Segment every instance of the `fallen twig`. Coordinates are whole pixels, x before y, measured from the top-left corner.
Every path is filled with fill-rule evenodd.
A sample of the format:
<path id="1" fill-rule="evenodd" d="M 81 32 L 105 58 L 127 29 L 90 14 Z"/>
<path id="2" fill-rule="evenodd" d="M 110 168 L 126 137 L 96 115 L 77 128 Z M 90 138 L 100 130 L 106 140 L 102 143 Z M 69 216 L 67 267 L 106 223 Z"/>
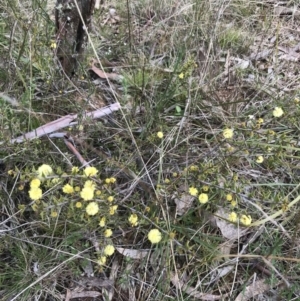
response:
<path id="1" fill-rule="evenodd" d="M 14 139 L 10 140 L 10 143 L 21 143 L 27 140 L 35 139 L 54 132 L 63 128 L 74 125 L 78 123 L 76 120 L 79 114 L 70 114 L 63 117 L 46 124 L 32 131 L 25 134 Z M 110 114 L 114 111 L 120 110 L 120 103 L 115 103 L 109 106 L 90 112 L 86 113 L 83 117 L 83 119 L 88 118 L 96 119 Z M 5 142 L 0 142 L 0 145 L 4 143 Z"/>
<path id="2" fill-rule="evenodd" d="M 88 166 L 89 166 L 88 162 L 84 159 L 72 143 L 66 138 L 64 138 L 64 141 L 66 145 L 73 154 L 75 155 L 82 165 L 83 166 L 87 167 Z"/>

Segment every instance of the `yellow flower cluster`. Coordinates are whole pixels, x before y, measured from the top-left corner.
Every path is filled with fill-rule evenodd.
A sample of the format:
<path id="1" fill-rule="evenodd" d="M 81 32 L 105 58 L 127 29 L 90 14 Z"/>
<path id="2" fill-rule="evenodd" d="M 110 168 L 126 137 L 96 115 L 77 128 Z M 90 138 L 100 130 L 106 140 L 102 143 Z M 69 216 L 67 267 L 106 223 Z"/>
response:
<path id="1" fill-rule="evenodd" d="M 252 217 L 249 215 L 242 215 L 239 220 L 241 224 L 246 225 L 244 226 L 248 226 L 250 225 L 252 221 Z M 231 212 L 228 217 L 228 220 L 235 223 L 236 221 L 237 223 L 238 218 L 237 214 L 235 212 Z"/>
<path id="2" fill-rule="evenodd" d="M 113 202 L 114 198 L 113 196 L 110 196 L 107 198 L 108 202 Z"/>
<path id="3" fill-rule="evenodd" d="M 227 202 L 228 201 L 232 201 L 233 199 L 233 198 L 232 194 L 227 194 L 226 197 Z"/>
<path id="4" fill-rule="evenodd" d="M 208 194 L 204 193 L 201 193 L 198 198 L 200 203 L 203 204 L 207 203 L 208 201 Z"/>
<path id="5" fill-rule="evenodd" d="M 67 184 L 63 186 L 63 192 L 67 194 L 72 194 L 74 191 L 73 185 L 72 187 L 70 184 Z"/>
<path id="6" fill-rule="evenodd" d="M 109 209 L 109 213 L 110 215 L 114 215 L 118 207 L 117 205 L 113 205 L 115 206 L 110 206 Z"/>
<path id="7" fill-rule="evenodd" d="M 260 163 L 259 164 L 263 162 L 264 161 L 264 157 L 262 155 L 258 155 L 260 156 L 257 156 L 256 161 L 256 163 Z"/>
<path id="8" fill-rule="evenodd" d="M 41 181 L 37 178 L 35 178 L 31 180 L 30 185 L 31 188 L 39 188 L 41 183 Z"/>
<path id="9" fill-rule="evenodd" d="M 276 117 L 280 117 L 284 114 L 284 110 L 283 112 L 282 108 L 278 107 L 275 107 L 273 111 L 273 116 Z"/>
<path id="10" fill-rule="evenodd" d="M 252 217 L 249 215 L 242 215 L 240 219 L 240 221 L 243 225 L 248 226 L 250 225 L 252 221 Z"/>
<path id="11" fill-rule="evenodd" d="M 205 185 L 202 187 L 202 191 L 207 192 L 209 191 L 209 186 Z"/>
<path id="12" fill-rule="evenodd" d="M 106 218 L 104 217 L 103 216 L 100 220 L 99 225 L 100 227 L 104 227 L 106 223 Z"/>
<path id="13" fill-rule="evenodd" d="M 184 77 L 184 73 L 182 72 L 177 76 L 181 79 L 185 78 Z"/>
<path id="14" fill-rule="evenodd" d="M 107 245 L 104 249 L 104 253 L 106 256 L 110 256 L 114 253 L 115 249 L 113 245 Z"/>
<path id="15" fill-rule="evenodd" d="M 88 177 L 92 177 L 96 175 L 98 172 L 98 170 L 94 167 L 86 167 L 84 170 L 84 175 Z"/>
<path id="16" fill-rule="evenodd" d="M 99 206 L 96 202 L 92 202 L 88 204 L 86 208 L 86 212 L 87 214 L 92 216 L 96 215 L 99 211 Z"/>
<path id="17" fill-rule="evenodd" d="M 95 182 L 91 181 L 92 180 L 87 180 L 84 185 L 84 188 L 89 188 L 93 190 L 97 189 L 96 188 L 96 186 Z"/>
<path id="18" fill-rule="evenodd" d="M 229 221 L 234 222 L 238 221 L 237 220 L 237 214 L 235 212 L 231 212 L 229 215 L 229 219 L 228 217 Z"/>
<path id="19" fill-rule="evenodd" d="M 30 199 L 31 199 L 35 201 L 39 200 L 42 196 L 42 190 L 39 188 L 31 188 L 29 191 L 29 195 Z"/>
<path id="20" fill-rule="evenodd" d="M 92 181 L 91 180 L 87 180 L 85 183 L 83 188 L 80 193 L 81 198 L 86 201 L 92 200 L 94 197 L 94 193 L 96 188 L 96 184 Z"/>
<path id="21" fill-rule="evenodd" d="M 79 168 L 75 166 L 71 168 L 73 169 L 71 170 L 72 174 L 77 174 L 79 172 Z"/>
<path id="22" fill-rule="evenodd" d="M 84 210 L 85 216 L 96 216 L 103 212 L 98 199 L 95 199 L 95 196 L 103 195 L 97 186 L 102 184 L 102 188 L 109 193 L 107 194 L 105 191 L 103 199 L 107 199 L 108 202 L 107 215 L 99 218 L 99 226 L 104 228 L 102 233 L 105 238 L 110 238 L 113 234 L 113 229 L 106 227 L 106 220 L 108 215 L 115 215 L 119 206 L 114 203 L 115 197 L 111 188 L 107 184 L 113 184 L 117 181 L 115 177 L 112 177 L 105 179 L 104 183 L 94 178 L 100 172 L 94 167 L 87 167 L 82 170 L 81 175 L 76 176 L 80 171 L 78 167 L 73 167 L 71 172 L 65 174 L 62 169 L 56 168 L 54 173 L 50 165 L 44 164 L 37 168 L 36 177 L 30 180 L 30 189 L 28 192 L 29 197 L 34 201 L 35 201 L 31 208 L 36 211 L 43 209 L 40 205 L 43 193 L 41 185 L 43 184 L 47 189 L 53 181 L 53 179 L 57 180 L 55 184 L 61 184 L 65 179 L 69 177 L 69 181 L 61 185 L 59 196 L 49 193 L 49 201 L 52 202 L 49 212 L 49 216 L 53 218 L 59 218 L 61 207 L 57 208 L 60 203 L 66 199 L 66 195 L 70 195 L 76 200 L 70 201 L 71 210 L 76 209 L 76 215 L 82 216 L 79 211 Z M 98 258 L 98 262 L 101 266 L 106 263 L 107 257 L 112 255 L 115 250 L 114 246 L 109 245 L 104 248 L 102 256 Z M 138 218 L 136 214 L 134 214 L 127 220 L 134 226 L 138 225 Z M 84 179 L 81 187 L 78 183 L 78 179 Z M 76 199 L 78 195 L 81 199 Z M 46 214 L 43 210 L 42 214 Z M 45 178 L 51 176 L 51 178 Z"/>
<path id="23" fill-rule="evenodd" d="M 194 165 L 191 165 L 189 168 L 190 171 L 198 171 L 199 170 L 198 166 Z"/>
<path id="24" fill-rule="evenodd" d="M 198 189 L 194 187 L 190 187 L 189 190 L 189 194 L 193 196 L 197 196 L 198 194 Z"/>
<path id="25" fill-rule="evenodd" d="M 105 256 L 101 256 L 99 259 L 98 257 L 97 264 L 101 266 L 106 264 L 107 257 Z"/>
<path id="26" fill-rule="evenodd" d="M 257 123 L 257 124 L 261 124 L 260 125 L 264 122 L 264 119 L 262 118 L 258 118 Z"/>
<path id="27" fill-rule="evenodd" d="M 52 49 L 56 49 L 57 47 L 57 46 L 56 42 L 52 42 L 50 45 L 51 50 Z"/>
<path id="28" fill-rule="evenodd" d="M 90 188 L 83 188 L 81 192 L 80 193 L 81 198 L 86 201 L 92 200 L 94 197 L 94 190 L 93 190 Z"/>
<path id="29" fill-rule="evenodd" d="M 232 129 L 226 128 L 228 129 L 224 129 L 223 132 L 223 136 L 225 139 L 229 139 L 233 137 L 234 131 Z"/>
<path id="30" fill-rule="evenodd" d="M 56 218 L 58 216 L 58 212 L 56 211 L 52 211 L 50 215 L 52 218 Z"/>
<path id="31" fill-rule="evenodd" d="M 8 175 L 13 176 L 15 175 L 15 171 L 14 170 L 10 170 L 6 173 L 8 173 Z"/>
<path id="32" fill-rule="evenodd" d="M 40 199 L 41 199 L 43 192 L 42 194 L 42 189 L 40 187 L 41 181 L 37 178 L 35 178 L 31 180 L 30 185 L 29 196 L 31 200 L 36 201 Z"/>
<path id="33" fill-rule="evenodd" d="M 52 167 L 46 164 L 41 165 L 38 169 L 38 175 L 41 179 L 42 178 L 46 177 L 52 174 L 53 172 L 52 168 L 50 168 Z"/>
<path id="34" fill-rule="evenodd" d="M 111 237 L 113 233 L 111 229 L 106 229 L 104 232 L 104 236 L 107 238 Z"/>
<path id="35" fill-rule="evenodd" d="M 157 131 L 157 137 L 160 139 L 162 139 L 164 136 L 163 132 L 159 131 L 158 133 Z"/>
<path id="36" fill-rule="evenodd" d="M 133 226 L 137 226 L 138 224 L 138 218 L 137 214 L 131 214 L 129 218 L 128 219 L 129 223 Z"/>
<path id="37" fill-rule="evenodd" d="M 199 202 L 202 204 L 204 204 L 208 202 L 208 194 L 206 193 L 200 193 L 198 197 Z M 197 196 L 198 194 L 198 189 L 194 187 L 190 187 L 189 190 L 189 194 L 193 196 Z M 208 191 L 209 189 L 209 187 L 207 186 L 205 186 L 201 189 L 204 191 Z"/>
<path id="38" fill-rule="evenodd" d="M 110 178 L 106 178 L 105 181 L 106 184 L 114 184 L 116 182 L 116 178 L 112 177 Z"/>
<path id="39" fill-rule="evenodd" d="M 149 241 L 153 244 L 159 243 L 161 241 L 162 237 L 162 236 L 161 232 L 157 229 L 153 229 L 149 231 L 148 236 Z"/>
<path id="40" fill-rule="evenodd" d="M 75 207 L 79 209 L 80 208 L 82 207 L 82 203 L 80 202 L 76 202 Z"/>

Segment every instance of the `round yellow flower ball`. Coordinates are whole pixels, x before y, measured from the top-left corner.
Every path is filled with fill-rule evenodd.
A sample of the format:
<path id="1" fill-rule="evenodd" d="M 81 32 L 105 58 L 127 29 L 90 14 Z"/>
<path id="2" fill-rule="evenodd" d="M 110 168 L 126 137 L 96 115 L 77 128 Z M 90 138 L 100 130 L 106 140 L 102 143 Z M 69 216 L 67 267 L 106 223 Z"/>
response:
<path id="1" fill-rule="evenodd" d="M 162 237 L 162 236 L 161 232 L 157 229 L 153 229 L 149 231 L 148 236 L 149 241 L 153 244 L 159 243 L 161 241 Z"/>
<path id="2" fill-rule="evenodd" d="M 77 208 L 81 208 L 82 207 L 82 203 L 80 202 L 76 202 L 75 207 Z"/>
<path id="3" fill-rule="evenodd" d="M 53 170 L 52 170 L 51 166 L 47 165 L 48 164 L 45 164 L 41 165 L 38 169 L 38 173 L 39 177 L 46 177 L 52 174 Z"/>
<path id="4" fill-rule="evenodd" d="M 95 182 L 91 181 L 92 180 L 87 180 L 86 182 L 85 180 L 84 187 L 85 188 L 89 188 L 93 190 L 95 190 L 96 186 Z"/>
<path id="5" fill-rule="evenodd" d="M 232 194 L 227 194 L 226 197 L 227 202 L 228 201 L 232 201 L 233 197 Z"/>
<path id="6" fill-rule="evenodd" d="M 261 163 L 264 161 L 263 155 L 262 157 L 261 155 L 256 158 L 256 162 L 260 164 Z"/>
<path id="7" fill-rule="evenodd" d="M 102 217 L 99 222 L 99 226 L 102 227 L 104 227 L 106 223 L 106 218 L 104 217 Z"/>
<path id="8" fill-rule="evenodd" d="M 104 232 L 104 236 L 107 238 L 111 237 L 113 233 L 111 229 L 106 229 Z"/>
<path id="9" fill-rule="evenodd" d="M 86 212 L 87 214 L 92 216 L 96 215 L 99 211 L 99 207 L 97 203 L 96 202 L 92 202 L 88 204 L 86 208 Z"/>
<path id="10" fill-rule="evenodd" d="M 234 131 L 232 129 L 228 129 L 228 128 L 223 131 L 223 136 L 225 139 L 229 139 L 233 137 Z"/>
<path id="11" fill-rule="evenodd" d="M 252 221 L 252 217 L 249 215 L 242 215 L 240 219 L 240 221 L 243 225 L 248 226 L 250 225 Z"/>
<path id="12" fill-rule="evenodd" d="M 189 194 L 193 196 L 197 196 L 198 192 L 198 189 L 194 187 L 190 187 L 189 190 Z"/>
<path id="13" fill-rule="evenodd" d="M 157 137 L 160 139 L 162 139 L 164 136 L 163 132 L 159 131 L 158 133 L 157 131 Z"/>
<path id="14" fill-rule="evenodd" d="M 42 196 L 42 190 L 39 188 L 31 188 L 29 191 L 29 195 L 30 199 L 31 199 L 35 201 L 39 200 Z"/>
<path id="15" fill-rule="evenodd" d="M 110 196 L 107 198 L 108 202 L 113 202 L 114 198 L 113 196 Z"/>
<path id="16" fill-rule="evenodd" d="M 98 170 L 94 167 L 86 167 L 84 170 L 84 172 L 85 176 L 90 177 L 91 177 L 95 176 L 98 172 Z"/>
<path id="17" fill-rule="evenodd" d="M 273 116 L 276 117 L 281 117 L 284 113 L 282 109 L 283 108 L 277 107 L 275 107 L 273 111 Z"/>
<path id="18" fill-rule="evenodd" d="M 67 194 L 72 194 L 74 191 L 73 185 L 72 187 L 70 184 L 67 184 L 63 186 L 63 192 Z"/>
<path id="19" fill-rule="evenodd" d="M 229 215 L 229 221 L 234 222 L 238 221 L 237 220 L 237 214 L 235 212 L 231 212 Z"/>
<path id="20" fill-rule="evenodd" d="M 31 180 L 30 185 L 31 188 L 39 188 L 39 187 L 41 183 L 41 181 L 37 178 L 35 178 Z"/>
<path id="21" fill-rule="evenodd" d="M 110 256 L 114 253 L 115 249 L 113 245 L 107 245 L 104 249 L 104 253 L 105 255 Z"/>
<path id="22" fill-rule="evenodd" d="M 104 265 L 105 265 L 107 258 L 106 256 L 102 256 L 97 260 L 97 264 L 101 266 Z"/>
<path id="23" fill-rule="evenodd" d="M 138 224 L 138 218 L 137 214 L 131 214 L 129 218 L 128 219 L 129 223 L 133 226 L 137 226 Z"/>
<path id="24" fill-rule="evenodd" d="M 81 198 L 86 201 L 92 200 L 94 197 L 94 190 L 92 188 L 86 187 L 85 189 L 84 187 L 80 193 Z"/>
<path id="25" fill-rule="evenodd" d="M 208 201 L 208 194 L 204 193 L 201 193 L 198 198 L 200 203 L 203 204 L 207 203 Z"/>

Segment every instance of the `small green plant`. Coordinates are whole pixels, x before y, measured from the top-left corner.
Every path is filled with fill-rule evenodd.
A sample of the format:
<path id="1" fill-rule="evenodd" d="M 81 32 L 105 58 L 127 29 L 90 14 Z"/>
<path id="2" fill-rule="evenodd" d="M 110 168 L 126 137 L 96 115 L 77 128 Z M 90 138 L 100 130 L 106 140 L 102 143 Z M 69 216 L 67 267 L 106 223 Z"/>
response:
<path id="1" fill-rule="evenodd" d="M 43 0 L 1 1 L 0 42 L 0 146 L 0 196 L 1 212 L 0 233 L 2 241 L 0 248 L 0 300 L 62 300 L 86 286 L 96 293 L 115 299 L 163 300 L 218 299 L 233 300 L 267 298 L 273 293 L 285 299 L 297 299 L 299 221 L 299 118 L 300 114 L 297 63 L 288 56 L 295 52 L 293 32 L 289 18 L 274 15 L 273 4 L 234 0 L 229 2 L 209 1 L 142 1 L 121 2 L 95 11 L 86 56 L 71 81 L 61 73 L 55 58 L 58 43 L 52 10 L 55 5 Z M 79 118 L 79 125 L 64 129 L 62 136 L 67 137 L 89 165 L 81 166 L 62 140 L 51 136 L 13 144 L 10 140 L 60 117 L 74 113 L 84 117 L 86 113 L 117 101 L 121 103 L 121 109 L 100 120 Z M 108 78 L 95 78 L 88 66 L 92 60 L 104 72 L 121 75 L 123 82 Z M 259 295 L 246 296 L 247 291 L 257 293 L 256 282 L 266 289 Z M 238 63 L 241 59 L 247 64 L 246 70 Z"/>

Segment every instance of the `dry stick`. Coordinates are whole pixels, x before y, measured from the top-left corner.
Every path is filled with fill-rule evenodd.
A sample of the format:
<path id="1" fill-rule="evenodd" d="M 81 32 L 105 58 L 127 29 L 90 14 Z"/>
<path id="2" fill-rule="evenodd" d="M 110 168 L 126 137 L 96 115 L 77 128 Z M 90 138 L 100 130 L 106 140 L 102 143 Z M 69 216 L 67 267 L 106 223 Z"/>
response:
<path id="1" fill-rule="evenodd" d="M 46 124 L 32 131 L 25 134 L 14 139 L 10 140 L 10 143 L 21 143 L 26 140 L 30 140 L 35 139 L 54 132 L 66 127 L 74 125 L 78 123 L 76 120 L 79 116 L 76 114 L 70 114 L 63 117 Z M 120 110 L 121 105 L 117 102 L 108 106 L 91 112 L 87 112 L 84 116 L 83 119 L 89 118 L 96 119 L 110 114 L 114 111 Z M 4 143 L 5 142 L 0 142 L 0 145 Z"/>
<path id="2" fill-rule="evenodd" d="M 66 138 L 65 137 L 64 141 L 66 145 L 73 154 L 75 155 L 82 165 L 83 166 L 87 166 L 85 167 L 89 166 L 88 162 L 86 161 L 85 160 L 78 151 L 72 143 Z"/>
<path id="3" fill-rule="evenodd" d="M 60 296 L 61 300 L 65 299 L 64 300 L 66 301 L 77 298 L 95 298 L 99 297 L 102 293 L 97 291 L 84 291 L 80 292 L 72 291 L 68 290 L 66 295 L 62 294 Z"/>

